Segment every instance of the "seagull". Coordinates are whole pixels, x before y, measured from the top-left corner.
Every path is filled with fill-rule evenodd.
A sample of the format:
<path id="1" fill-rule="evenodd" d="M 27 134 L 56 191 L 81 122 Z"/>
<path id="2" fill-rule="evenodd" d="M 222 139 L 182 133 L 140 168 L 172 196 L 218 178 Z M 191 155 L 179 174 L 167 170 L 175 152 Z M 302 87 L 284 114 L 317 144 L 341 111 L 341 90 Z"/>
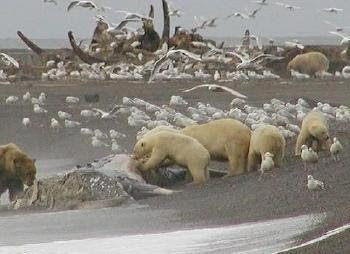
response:
<path id="1" fill-rule="evenodd" d="M 209 27 L 216 27 L 216 24 L 215 23 L 218 18 L 216 17 L 214 18 L 213 18 L 207 21 L 206 26 Z"/>
<path id="2" fill-rule="evenodd" d="M 266 152 L 263 157 L 262 160 L 260 169 L 261 175 L 261 176 L 263 175 L 265 171 L 269 171 L 273 169 L 274 167 L 274 163 L 273 159 L 274 155 L 269 152 Z"/>
<path id="3" fill-rule="evenodd" d="M 112 139 L 111 142 L 112 143 L 111 146 L 111 150 L 116 153 L 120 153 L 124 152 L 122 148 L 117 142 L 115 139 Z"/>
<path id="4" fill-rule="evenodd" d="M 61 126 L 58 121 L 54 118 L 51 118 L 51 125 L 50 123 L 51 128 L 59 130 L 57 129 L 61 128 Z"/>
<path id="5" fill-rule="evenodd" d="M 82 124 L 76 121 L 73 121 L 65 119 L 65 127 L 68 128 L 73 128 L 77 127 L 81 125 Z"/>
<path id="6" fill-rule="evenodd" d="M 91 139 L 91 143 L 93 147 L 104 147 L 102 146 L 106 147 L 108 147 L 110 146 L 97 138 L 98 137 L 92 136 Z"/>
<path id="7" fill-rule="evenodd" d="M 279 2 L 276 2 L 276 4 L 282 6 L 290 11 L 293 11 L 297 9 L 301 9 L 300 8 L 299 6 L 294 6 L 287 4 Z"/>
<path id="8" fill-rule="evenodd" d="M 312 175 L 308 175 L 307 178 L 307 186 L 308 190 L 315 192 L 316 191 L 320 191 L 325 189 L 324 183 L 321 181 L 314 179 Z M 317 193 L 317 197 L 318 199 L 318 195 Z"/>
<path id="9" fill-rule="evenodd" d="M 203 85 L 198 85 L 192 88 L 181 91 L 184 92 L 189 92 L 199 88 L 205 87 L 209 87 L 207 88 L 212 91 L 214 90 L 219 91 L 217 90 L 222 90 L 228 92 L 234 96 L 241 98 L 247 99 L 246 98 L 248 97 L 232 89 L 225 86 L 218 85 L 214 84 L 201 84 Z"/>
<path id="10" fill-rule="evenodd" d="M 99 129 L 95 129 L 94 132 L 94 136 L 99 139 L 108 139 L 108 135 L 104 133 L 100 130 Z"/>
<path id="11" fill-rule="evenodd" d="M 257 12 L 261 10 L 261 8 L 257 8 L 259 9 L 256 9 L 252 11 L 249 13 L 248 12 L 248 17 L 251 18 L 256 18 L 256 16 Z"/>
<path id="12" fill-rule="evenodd" d="M 169 14 L 167 14 L 171 17 L 172 16 L 181 17 L 183 13 L 182 13 L 180 9 L 178 9 L 174 8 L 172 3 L 170 1 L 168 5 L 169 7 Z"/>
<path id="13" fill-rule="evenodd" d="M 111 111 L 107 112 L 104 111 L 100 109 L 96 108 L 92 108 L 92 110 L 100 114 L 101 119 L 111 119 L 116 118 L 116 115 L 115 114 L 118 110 L 119 109 L 123 107 L 119 105 L 115 105 Z"/>
<path id="14" fill-rule="evenodd" d="M 125 15 L 124 19 L 127 20 L 132 19 L 149 20 L 153 20 L 153 18 L 146 16 L 136 13 L 126 11 L 122 10 L 116 10 L 113 12 L 120 13 L 124 13 Z"/>
<path id="15" fill-rule="evenodd" d="M 40 105 L 43 105 L 46 100 L 46 95 L 43 91 L 39 96 L 38 99 L 40 103 Z"/>
<path id="16" fill-rule="evenodd" d="M 28 127 L 29 126 L 31 122 L 29 118 L 23 118 L 22 120 L 22 124 L 26 127 Z"/>
<path id="17" fill-rule="evenodd" d="M 117 24 L 113 24 L 111 25 L 107 23 L 108 27 L 107 32 L 111 34 L 112 35 L 125 34 L 125 31 L 122 30 L 128 23 L 133 22 L 140 22 L 140 20 L 132 19 L 126 19 Z"/>
<path id="18" fill-rule="evenodd" d="M 62 111 L 58 111 L 58 117 L 61 119 L 71 119 L 72 118 L 72 114 Z"/>
<path id="19" fill-rule="evenodd" d="M 92 9 L 98 9 L 97 5 L 94 2 L 90 1 L 72 1 L 69 5 L 68 4 L 67 11 L 69 11 L 73 8 L 76 7 L 80 7 Z"/>
<path id="20" fill-rule="evenodd" d="M 175 58 L 182 58 L 182 57 L 191 59 L 197 61 L 202 61 L 201 56 L 198 55 L 183 49 L 170 49 L 169 51 L 158 60 L 155 62 L 152 70 L 151 73 L 148 83 L 151 83 L 153 80 L 156 74 L 159 73 L 160 69 L 172 59 Z"/>
<path id="21" fill-rule="evenodd" d="M 254 3 L 256 3 L 260 5 L 264 6 L 268 5 L 267 0 L 259 0 Z"/>
<path id="22" fill-rule="evenodd" d="M 338 14 L 338 13 L 343 11 L 343 9 L 336 8 L 332 7 L 328 8 L 324 8 L 322 11 L 330 13 Z"/>
<path id="23" fill-rule="evenodd" d="M 109 134 L 110 138 L 114 139 L 125 138 L 126 136 L 126 135 L 117 131 L 113 129 L 112 128 L 109 132 Z"/>
<path id="24" fill-rule="evenodd" d="M 342 144 L 339 141 L 335 136 L 333 139 L 333 143 L 330 148 L 330 151 L 332 156 L 334 160 L 335 161 L 339 161 L 338 155 L 342 152 L 343 148 Z"/>
<path id="25" fill-rule="evenodd" d="M 301 157 L 304 163 L 304 169 L 307 170 L 307 168 L 306 164 L 309 163 L 317 163 L 318 161 L 318 157 L 317 153 L 310 147 L 309 149 L 306 145 L 302 145 L 301 148 Z"/>
<path id="26" fill-rule="evenodd" d="M 243 55 L 241 55 L 233 51 L 231 52 L 226 52 L 226 54 L 238 57 L 241 61 L 242 62 L 235 66 L 237 70 L 242 69 L 250 68 L 254 68 L 258 69 L 261 68 L 260 64 L 264 59 L 279 60 L 283 59 L 283 57 L 278 57 L 274 55 L 268 54 L 261 54 L 253 58 L 249 58 L 249 57 L 247 54 Z"/>
<path id="27" fill-rule="evenodd" d="M 57 4 L 56 0 L 44 0 L 44 3 L 52 3 L 56 5 L 57 5 Z"/>
<path id="28" fill-rule="evenodd" d="M 12 96 L 7 97 L 5 101 L 6 104 L 11 104 L 17 102 L 19 98 L 16 96 L 10 95 Z"/>
<path id="29" fill-rule="evenodd" d="M 67 96 L 65 101 L 67 102 L 65 103 L 72 104 L 77 104 L 79 102 L 79 98 L 78 97 L 68 96 Z"/>
<path id="30" fill-rule="evenodd" d="M 34 113 L 39 114 L 47 113 L 48 111 L 45 109 L 41 107 L 37 104 L 34 104 L 33 109 Z"/>
<path id="31" fill-rule="evenodd" d="M 8 66 L 10 66 L 12 64 L 15 68 L 19 69 L 19 63 L 12 57 L 4 53 L 0 53 L 0 57 L 1 61 L 2 61 Z"/>
<path id="32" fill-rule="evenodd" d="M 27 102 L 28 101 L 31 99 L 31 95 L 28 91 L 23 95 L 22 99 L 23 97 L 23 101 Z"/>
<path id="33" fill-rule="evenodd" d="M 287 41 L 285 43 L 286 47 L 296 48 L 294 47 L 296 47 L 300 49 L 304 49 L 304 47 L 301 43 L 300 44 L 298 40 L 294 40 L 293 42 Z"/>
<path id="34" fill-rule="evenodd" d="M 87 128 L 81 128 L 80 131 L 81 135 L 93 136 L 94 134 L 94 133 L 91 129 Z"/>
<path id="35" fill-rule="evenodd" d="M 228 19 L 234 16 L 237 17 L 239 17 L 243 19 L 249 19 L 249 15 L 248 17 L 246 14 L 239 12 L 235 12 L 231 14 L 226 17 L 226 19 Z"/>
<path id="36" fill-rule="evenodd" d="M 350 28 L 348 27 L 341 27 L 334 24 L 329 21 L 325 20 L 327 21 L 324 21 L 324 23 L 332 26 L 335 28 L 336 32 L 340 32 L 339 33 L 344 31 L 345 28 Z"/>
<path id="37" fill-rule="evenodd" d="M 349 44 L 350 42 L 350 37 L 339 32 L 332 31 L 328 33 L 335 35 L 336 35 L 343 38 L 342 39 L 342 40 L 340 44 L 342 45 Z"/>
<path id="38" fill-rule="evenodd" d="M 98 114 L 96 113 L 95 112 L 91 110 L 85 109 L 86 110 L 81 110 L 80 115 L 80 116 L 88 118 L 90 118 L 94 117 Z"/>

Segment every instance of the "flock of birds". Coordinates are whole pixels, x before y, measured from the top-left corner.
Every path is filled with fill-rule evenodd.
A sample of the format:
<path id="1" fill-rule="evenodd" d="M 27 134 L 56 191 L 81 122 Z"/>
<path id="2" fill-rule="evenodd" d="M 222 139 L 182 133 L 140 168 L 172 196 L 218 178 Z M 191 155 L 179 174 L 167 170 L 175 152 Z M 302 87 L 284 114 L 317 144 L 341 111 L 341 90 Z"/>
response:
<path id="1" fill-rule="evenodd" d="M 300 131 L 299 126 L 306 114 L 314 110 L 322 112 L 327 119 L 340 125 L 348 125 L 350 121 L 350 107 L 344 106 L 334 107 L 326 103 L 317 102 L 316 107 L 312 107 L 305 99 L 299 98 L 295 104 L 284 102 L 275 98 L 259 107 L 248 105 L 245 100 L 246 96 L 231 89 L 226 90 L 221 86 L 213 84 L 203 84 L 190 89 L 182 90 L 184 94 L 201 87 L 208 87 L 210 91 L 224 90 L 237 97 L 232 100 L 229 109 L 222 109 L 200 102 L 193 108 L 182 96 L 172 95 L 168 104 L 159 106 L 138 98 L 123 97 L 121 105 L 114 105 L 113 109 L 109 112 L 90 106 L 80 111 L 80 122 L 73 120 L 79 117 L 62 110 L 50 113 L 58 115 L 47 121 L 47 127 L 58 133 L 62 128 L 73 129 L 80 129 L 80 134 L 85 137 L 89 137 L 93 148 L 108 147 L 115 153 L 123 153 L 127 151 L 119 145 L 118 141 L 127 135 L 113 129 L 109 130 L 91 129 L 86 126 L 90 120 L 99 118 L 103 121 L 110 120 L 120 122 L 123 118 L 130 127 L 138 131 L 136 135 L 137 140 L 144 136 L 150 130 L 158 126 L 166 126 L 178 129 L 192 125 L 205 123 L 215 119 L 232 118 L 241 121 L 254 130 L 261 126 L 268 124 L 276 126 L 287 141 L 297 136 Z M 33 105 L 33 114 L 50 115 L 45 107 L 47 100 L 46 94 L 42 92 L 38 97 L 34 97 L 27 91 L 21 98 L 13 95 L 7 97 L 4 102 L 9 105 L 21 103 Z M 304 144 L 302 147 L 301 158 L 307 170 L 307 164 L 314 164 L 318 162 L 318 154 Z M 272 154 L 266 153 L 261 164 L 261 174 L 274 168 Z M 339 140 L 334 138 L 330 151 L 334 160 L 339 161 L 338 155 L 343 149 Z M 67 96 L 64 102 L 70 110 L 79 105 L 80 98 L 72 96 Z M 321 183 L 308 176 L 308 189 L 317 190 L 324 188 Z M 24 127 L 35 127 L 28 116 L 21 120 Z"/>

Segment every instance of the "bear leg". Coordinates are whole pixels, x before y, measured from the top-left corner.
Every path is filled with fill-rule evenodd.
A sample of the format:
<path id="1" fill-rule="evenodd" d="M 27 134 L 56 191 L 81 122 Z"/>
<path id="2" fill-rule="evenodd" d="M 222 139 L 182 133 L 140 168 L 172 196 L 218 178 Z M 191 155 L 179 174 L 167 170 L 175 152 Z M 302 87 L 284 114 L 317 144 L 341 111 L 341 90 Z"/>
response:
<path id="1" fill-rule="evenodd" d="M 295 150 L 295 154 L 296 156 L 300 156 L 301 154 L 301 146 L 306 143 L 306 141 L 308 134 L 304 132 L 306 131 L 301 131 L 298 136 L 296 143 Z"/>
<path id="2" fill-rule="evenodd" d="M 15 201 L 18 195 L 23 192 L 24 186 L 21 180 L 19 179 L 13 179 L 15 180 L 11 180 L 8 184 L 9 194 L 9 198 L 11 202 Z"/>
<path id="3" fill-rule="evenodd" d="M 244 152 L 242 148 L 240 149 L 234 144 L 230 144 L 225 146 L 225 148 L 227 156 L 229 163 L 229 168 L 227 176 L 232 176 L 239 175 L 244 173 L 246 164 L 246 160 Z"/>
<path id="4" fill-rule="evenodd" d="M 188 169 L 190 172 L 192 176 L 193 180 L 191 184 L 200 184 L 205 183 L 208 179 L 208 171 L 206 167 L 202 167 L 198 166 L 194 167 L 195 166 L 189 166 Z"/>

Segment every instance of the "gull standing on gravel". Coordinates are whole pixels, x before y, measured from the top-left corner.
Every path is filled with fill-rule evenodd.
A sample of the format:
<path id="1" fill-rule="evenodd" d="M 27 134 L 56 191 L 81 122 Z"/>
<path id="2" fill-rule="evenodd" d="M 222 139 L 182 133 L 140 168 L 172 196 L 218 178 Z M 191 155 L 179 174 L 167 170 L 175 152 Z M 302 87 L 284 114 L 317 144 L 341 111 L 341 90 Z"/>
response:
<path id="1" fill-rule="evenodd" d="M 305 144 L 301 146 L 301 156 L 302 160 L 304 163 L 304 169 L 306 172 L 307 168 L 307 163 L 317 163 L 318 161 L 318 154 L 310 147 L 309 149 Z"/>
<path id="2" fill-rule="evenodd" d="M 126 135 L 117 131 L 113 129 L 112 128 L 109 132 L 109 135 L 111 139 L 116 139 L 125 138 L 126 136 Z"/>
<path id="3" fill-rule="evenodd" d="M 115 139 L 112 139 L 111 142 L 111 150 L 115 153 L 120 153 L 124 152 L 122 148 L 117 142 Z"/>
<path id="4" fill-rule="evenodd" d="M 24 102 L 26 102 L 30 100 L 31 98 L 31 94 L 27 91 L 23 96 L 22 98 Z"/>
<path id="5" fill-rule="evenodd" d="M 38 98 L 39 101 L 42 106 L 46 101 L 46 94 L 43 92 L 41 92 Z"/>
<path id="6" fill-rule="evenodd" d="M 274 167 L 274 163 L 273 159 L 274 155 L 272 153 L 268 152 L 266 152 L 263 157 L 262 160 L 260 169 L 261 175 L 261 176 L 263 175 L 265 171 L 271 171 Z"/>
<path id="7" fill-rule="evenodd" d="M 333 143 L 330 148 L 330 151 L 333 158 L 335 162 L 339 161 L 338 155 L 343 151 L 343 147 L 339 140 L 335 137 L 333 139 Z"/>
<path id="8" fill-rule="evenodd" d="M 86 110 L 81 110 L 80 115 L 81 116 L 87 118 L 92 118 L 97 116 L 97 112 L 96 114 L 95 112 L 91 110 L 85 109 Z"/>
<path id="9" fill-rule="evenodd" d="M 248 97 L 232 89 L 225 86 L 218 85 L 214 84 L 201 84 L 203 85 L 198 85 L 192 88 L 181 91 L 184 92 L 189 92 L 199 88 L 206 87 L 211 91 L 218 91 L 222 90 L 228 92 L 234 96 L 241 98 L 247 99 L 246 98 Z"/>
<path id="10" fill-rule="evenodd" d="M 91 129 L 87 128 L 81 128 L 80 131 L 81 135 L 89 136 L 93 136 L 94 134 L 94 133 Z"/>
<path id="11" fill-rule="evenodd" d="M 69 120 L 65 119 L 65 127 L 68 128 L 74 128 L 80 126 L 81 124 L 80 122 L 74 121 Z"/>
<path id="12" fill-rule="evenodd" d="M 188 104 L 188 102 L 184 100 L 181 96 L 177 96 L 173 95 L 170 100 L 169 105 L 173 106 L 186 105 Z"/>
<path id="13" fill-rule="evenodd" d="M 93 147 L 108 147 L 110 146 L 97 138 L 98 137 L 92 136 L 91 139 L 91 143 Z"/>
<path id="14" fill-rule="evenodd" d="M 312 175 L 308 175 L 307 178 L 307 186 L 308 190 L 309 190 L 313 192 L 317 192 L 325 189 L 324 183 L 322 181 L 314 179 Z M 318 198 L 318 193 L 317 195 L 317 200 Z M 314 195 L 313 193 L 313 197 L 314 199 Z"/>
<path id="15" fill-rule="evenodd" d="M 16 96 L 12 96 L 12 95 L 8 97 L 7 97 L 5 101 L 6 104 L 11 104 L 17 102 L 19 98 Z"/>
<path id="16" fill-rule="evenodd" d="M 50 123 L 51 128 L 55 129 L 53 130 L 59 130 L 57 129 L 61 128 L 61 126 L 59 122 L 54 118 L 51 118 L 51 125 Z"/>
<path id="17" fill-rule="evenodd" d="M 31 122 L 29 118 L 23 118 L 22 120 L 22 124 L 26 127 L 28 127 L 29 126 Z"/>
<path id="18" fill-rule="evenodd" d="M 71 104 L 75 104 L 79 103 L 79 98 L 78 97 L 68 96 L 67 96 L 65 100 L 67 102 L 65 103 Z"/>
<path id="19" fill-rule="evenodd" d="M 94 132 L 94 136 L 98 138 L 99 139 L 108 139 L 108 135 L 104 133 L 100 130 L 99 129 L 95 129 Z"/>
<path id="20" fill-rule="evenodd" d="M 34 113 L 39 114 L 47 113 L 48 111 L 45 109 L 41 107 L 37 104 L 34 104 L 33 109 Z"/>
<path id="21" fill-rule="evenodd" d="M 58 113 L 57 113 L 59 118 L 63 120 L 67 119 L 71 119 L 72 118 L 72 114 L 62 111 L 58 111 Z"/>

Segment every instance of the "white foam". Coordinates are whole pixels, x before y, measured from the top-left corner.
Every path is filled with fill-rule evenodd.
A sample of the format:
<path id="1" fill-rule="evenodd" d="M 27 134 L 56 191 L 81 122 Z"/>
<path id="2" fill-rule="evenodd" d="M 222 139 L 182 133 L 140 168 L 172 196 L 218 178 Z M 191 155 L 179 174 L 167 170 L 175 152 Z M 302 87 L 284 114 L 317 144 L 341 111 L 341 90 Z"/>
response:
<path id="1" fill-rule="evenodd" d="M 5 254 L 44 254 L 48 253 L 53 254 L 78 254 L 82 253 L 87 254 L 93 253 L 116 254 L 152 254 L 175 253 L 179 254 L 212 253 L 271 253 L 291 245 L 293 238 L 309 229 L 314 225 L 315 219 L 319 220 L 322 216 L 304 216 L 253 223 L 249 223 L 232 226 L 213 228 L 186 230 L 164 233 L 137 235 L 129 235 L 106 238 L 93 238 L 81 240 L 60 241 L 36 244 L 28 244 L 21 246 L 8 246 L 0 247 L 0 253 Z"/>
<path id="2" fill-rule="evenodd" d="M 308 246 L 308 245 L 312 245 L 316 243 L 320 242 L 326 239 L 339 233 L 343 232 L 348 229 L 350 229 L 350 224 L 347 224 L 343 226 L 329 231 L 327 232 L 323 235 L 322 236 L 304 243 L 297 246 L 295 246 L 291 248 L 285 249 L 281 251 L 275 252 L 275 254 L 280 253 L 286 252 L 288 251 L 297 249 Z"/>

